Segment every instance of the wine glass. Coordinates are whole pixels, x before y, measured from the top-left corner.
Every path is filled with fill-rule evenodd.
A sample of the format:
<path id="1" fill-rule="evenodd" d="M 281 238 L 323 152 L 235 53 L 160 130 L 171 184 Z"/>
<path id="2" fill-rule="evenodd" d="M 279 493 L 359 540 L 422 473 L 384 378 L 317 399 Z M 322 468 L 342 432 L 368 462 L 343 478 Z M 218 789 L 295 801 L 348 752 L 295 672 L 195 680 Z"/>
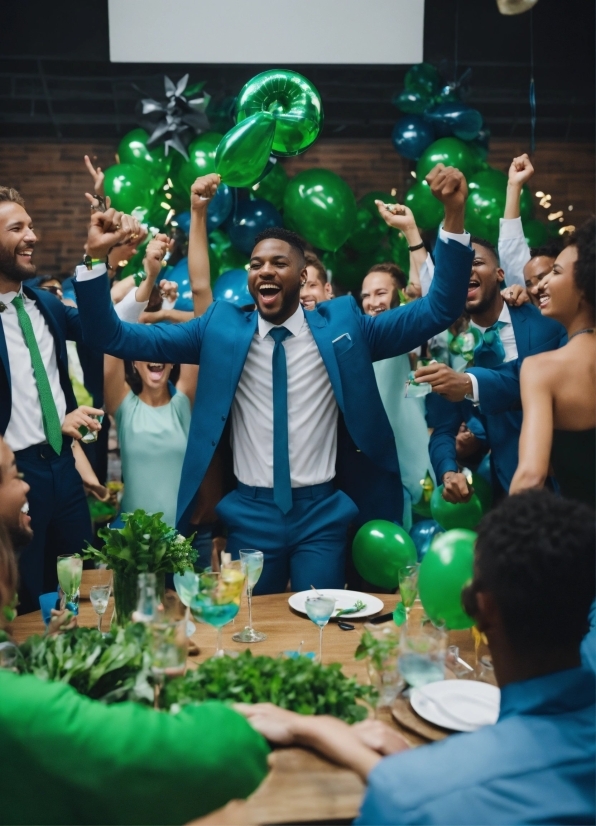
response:
<path id="1" fill-rule="evenodd" d="M 322 663 L 322 647 L 323 629 L 327 624 L 335 609 L 336 598 L 317 593 L 313 593 L 308 595 L 305 600 L 305 609 L 308 616 L 319 628 L 319 663 Z"/>
<path id="2" fill-rule="evenodd" d="M 93 585 L 90 589 L 90 599 L 93 608 L 98 617 L 98 623 L 97 630 L 101 633 L 102 619 L 107 609 L 110 594 L 111 584 L 106 585 Z"/>
<path id="3" fill-rule="evenodd" d="M 154 681 L 154 709 L 159 709 L 159 695 L 164 682 L 165 676 L 180 676 L 184 674 L 186 665 L 187 644 L 185 621 L 180 622 L 160 623 L 152 623 L 148 625 L 150 633 L 151 669 Z"/>
<path id="4" fill-rule="evenodd" d="M 416 599 L 418 591 L 418 584 L 419 564 L 403 567 L 398 570 L 398 575 L 399 587 L 401 598 L 406 614 L 406 623 L 407 623 L 411 609 Z"/>
<path id="5" fill-rule="evenodd" d="M 79 610 L 79 591 L 81 582 L 83 566 L 83 561 L 81 556 L 77 554 L 57 556 L 57 571 L 58 581 L 64 594 L 64 604 L 60 606 L 68 609 L 78 616 Z"/>
<path id="6" fill-rule="evenodd" d="M 248 624 L 244 630 L 233 635 L 232 639 L 237 642 L 252 643 L 263 641 L 267 638 L 265 633 L 255 631 L 252 625 L 252 591 L 259 579 L 264 566 L 264 554 L 257 550 L 247 549 L 239 551 L 240 559 L 247 582 L 248 614 Z"/>
<path id="7" fill-rule="evenodd" d="M 217 628 L 217 639 L 215 657 L 224 656 L 222 645 L 222 627 L 233 619 L 238 614 L 244 582 L 243 573 L 232 568 L 224 568 L 219 572 L 211 572 L 199 574 L 198 592 L 193 596 L 190 606 L 191 613 L 195 619 L 200 619 Z"/>
<path id="8" fill-rule="evenodd" d="M 186 608 L 185 614 L 186 630 L 186 635 L 189 637 L 196 632 L 196 627 L 190 620 L 190 604 L 193 597 L 198 592 L 198 574 L 192 569 L 186 569 L 183 574 L 175 573 L 173 577 L 174 585 L 177 593 L 182 603 Z"/>

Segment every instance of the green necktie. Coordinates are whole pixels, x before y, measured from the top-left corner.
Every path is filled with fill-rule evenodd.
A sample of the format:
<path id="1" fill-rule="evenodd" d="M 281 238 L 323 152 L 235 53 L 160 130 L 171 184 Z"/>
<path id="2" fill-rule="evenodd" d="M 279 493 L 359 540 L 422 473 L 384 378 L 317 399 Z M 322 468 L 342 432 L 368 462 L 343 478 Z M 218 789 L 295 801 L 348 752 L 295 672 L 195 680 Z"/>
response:
<path id="1" fill-rule="evenodd" d="M 58 455 L 62 448 L 62 436 L 61 425 L 48 378 L 35 336 L 30 318 L 24 307 L 22 295 L 17 295 L 12 301 L 16 311 L 20 327 L 26 344 L 28 348 L 36 382 L 41 406 L 44 430 L 49 444 Z"/>

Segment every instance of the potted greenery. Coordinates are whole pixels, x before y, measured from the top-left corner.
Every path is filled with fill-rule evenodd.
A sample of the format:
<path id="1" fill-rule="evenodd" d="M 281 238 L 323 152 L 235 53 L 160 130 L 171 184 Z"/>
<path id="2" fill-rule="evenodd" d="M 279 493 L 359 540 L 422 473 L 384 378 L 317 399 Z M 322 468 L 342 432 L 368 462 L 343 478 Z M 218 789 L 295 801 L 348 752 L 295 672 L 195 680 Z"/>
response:
<path id="1" fill-rule="evenodd" d="M 97 549 L 88 544 L 83 557 L 105 565 L 113 571 L 113 589 L 115 604 L 115 620 L 120 626 L 130 621 L 131 616 L 137 605 L 137 581 L 139 573 L 156 573 L 157 594 L 163 598 L 165 573 L 182 573 L 193 566 L 198 554 L 192 546 L 192 537 L 187 539 L 161 520 L 163 513 L 147 514 L 142 508 L 130 513 L 121 514 L 125 526 L 116 530 L 108 527 L 98 530 L 98 536 L 105 541 L 101 548 Z"/>

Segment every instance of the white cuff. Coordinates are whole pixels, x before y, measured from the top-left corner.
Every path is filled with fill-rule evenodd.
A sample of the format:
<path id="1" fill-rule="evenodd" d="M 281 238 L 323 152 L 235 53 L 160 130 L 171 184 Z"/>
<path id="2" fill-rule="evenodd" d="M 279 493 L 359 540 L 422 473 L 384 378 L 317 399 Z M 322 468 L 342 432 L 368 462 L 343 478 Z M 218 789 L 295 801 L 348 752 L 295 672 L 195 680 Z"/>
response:
<path id="1" fill-rule="evenodd" d="M 137 287 L 127 293 L 123 299 L 114 306 L 115 311 L 120 320 L 129 323 L 137 323 L 140 315 L 148 305 L 149 301 L 138 302 L 136 299 Z"/>
<path id="2" fill-rule="evenodd" d="M 470 378 L 472 385 L 472 393 L 466 395 L 466 398 L 473 402 L 476 406 L 479 404 L 479 389 L 478 382 L 476 377 L 473 373 L 466 372 L 466 375 Z"/>
<path id="3" fill-rule="evenodd" d="M 470 233 L 465 230 L 463 234 L 458 234 L 450 232 L 444 230 L 442 225 L 439 230 L 439 236 L 441 240 L 446 241 L 449 239 L 457 241 L 467 247 L 471 246 L 470 245 Z"/>
<path id="4" fill-rule="evenodd" d="M 101 262 L 94 265 L 91 270 L 88 270 L 84 264 L 76 266 L 76 280 L 80 282 L 94 279 L 106 273 L 107 269 L 105 263 Z"/>
<path id="5" fill-rule="evenodd" d="M 427 255 L 425 262 L 420 266 L 419 277 L 421 289 L 421 296 L 423 297 L 427 295 L 429 291 L 434 273 L 434 264 L 429 252 Z"/>
<path id="6" fill-rule="evenodd" d="M 499 226 L 499 241 L 513 239 L 524 238 L 524 232 L 521 217 L 510 219 L 501 218 Z"/>

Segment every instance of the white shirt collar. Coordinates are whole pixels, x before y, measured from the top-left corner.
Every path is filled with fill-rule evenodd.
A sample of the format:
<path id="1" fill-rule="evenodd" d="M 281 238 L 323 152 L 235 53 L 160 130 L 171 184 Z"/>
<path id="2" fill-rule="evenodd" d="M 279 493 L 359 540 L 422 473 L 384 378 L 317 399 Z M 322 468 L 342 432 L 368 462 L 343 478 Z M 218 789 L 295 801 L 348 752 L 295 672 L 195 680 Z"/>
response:
<path id="1" fill-rule="evenodd" d="M 498 321 L 507 324 L 511 324 L 511 319 L 509 307 L 504 300 L 501 312 L 499 316 Z M 480 330 L 484 332 L 487 328 L 471 322 L 472 325 L 476 327 Z"/>
<path id="2" fill-rule="evenodd" d="M 258 315 L 258 333 L 261 338 L 265 338 L 273 327 L 284 327 L 290 331 L 296 337 L 299 333 L 305 320 L 304 311 L 300 303 L 294 314 L 287 319 L 282 325 L 275 325 Z"/>
<path id="3" fill-rule="evenodd" d="M 0 301 L 7 305 L 12 302 L 12 301 L 17 295 L 21 295 L 25 301 L 26 297 L 22 289 L 22 284 L 18 291 L 12 291 L 8 293 L 4 294 L 0 293 Z"/>

